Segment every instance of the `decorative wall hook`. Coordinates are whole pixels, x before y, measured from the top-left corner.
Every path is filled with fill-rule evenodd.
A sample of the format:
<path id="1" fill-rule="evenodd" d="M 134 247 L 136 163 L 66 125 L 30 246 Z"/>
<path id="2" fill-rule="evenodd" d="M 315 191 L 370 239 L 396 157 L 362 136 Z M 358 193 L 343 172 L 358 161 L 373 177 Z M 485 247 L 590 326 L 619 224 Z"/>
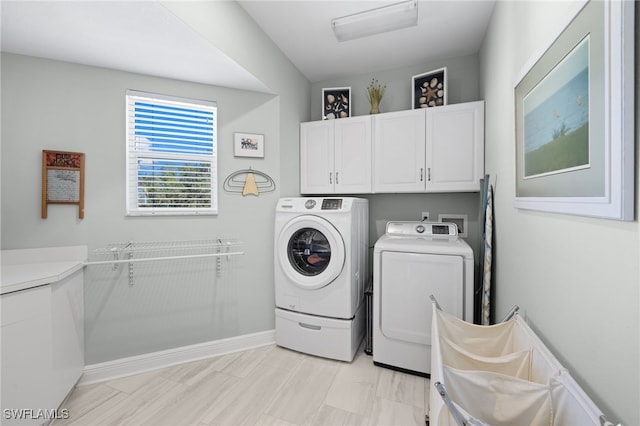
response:
<path id="1" fill-rule="evenodd" d="M 268 175 L 262 172 L 250 168 L 248 169 L 238 170 L 230 175 L 225 179 L 223 187 L 226 192 L 242 194 L 244 196 L 249 195 L 253 195 L 257 196 L 261 193 L 275 191 L 276 185 L 272 178 Z"/>

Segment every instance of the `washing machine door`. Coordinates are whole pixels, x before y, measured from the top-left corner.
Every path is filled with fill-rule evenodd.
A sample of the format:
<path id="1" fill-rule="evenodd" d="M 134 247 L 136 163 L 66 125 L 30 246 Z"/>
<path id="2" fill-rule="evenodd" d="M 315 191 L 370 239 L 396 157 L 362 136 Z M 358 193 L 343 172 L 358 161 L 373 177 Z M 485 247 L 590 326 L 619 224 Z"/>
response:
<path id="1" fill-rule="evenodd" d="M 321 288 L 330 284 L 340 275 L 344 266 L 345 258 L 345 249 L 343 240 L 339 232 L 330 222 L 323 218 L 311 215 L 303 215 L 293 219 L 284 226 L 278 238 L 278 256 L 281 268 L 294 285 L 309 290 Z"/>

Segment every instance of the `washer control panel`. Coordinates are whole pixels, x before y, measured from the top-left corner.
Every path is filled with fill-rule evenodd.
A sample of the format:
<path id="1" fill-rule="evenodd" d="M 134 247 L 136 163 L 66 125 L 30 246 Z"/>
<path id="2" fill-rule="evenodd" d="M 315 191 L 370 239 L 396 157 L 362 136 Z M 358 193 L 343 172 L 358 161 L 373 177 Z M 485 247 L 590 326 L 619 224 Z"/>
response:
<path id="1" fill-rule="evenodd" d="M 296 198 L 281 198 L 277 207 L 277 210 L 282 211 L 305 212 L 328 211 L 350 211 L 352 204 L 349 199 L 341 198 L 301 197 Z"/>
<path id="2" fill-rule="evenodd" d="M 457 225 L 451 223 L 431 222 L 387 222 L 386 233 L 389 234 L 411 236 L 425 236 L 451 238 L 458 238 L 458 232 Z"/>
<path id="3" fill-rule="evenodd" d="M 342 199 L 336 199 L 326 198 L 322 200 L 322 205 L 321 209 L 324 210 L 340 210 L 342 207 Z"/>

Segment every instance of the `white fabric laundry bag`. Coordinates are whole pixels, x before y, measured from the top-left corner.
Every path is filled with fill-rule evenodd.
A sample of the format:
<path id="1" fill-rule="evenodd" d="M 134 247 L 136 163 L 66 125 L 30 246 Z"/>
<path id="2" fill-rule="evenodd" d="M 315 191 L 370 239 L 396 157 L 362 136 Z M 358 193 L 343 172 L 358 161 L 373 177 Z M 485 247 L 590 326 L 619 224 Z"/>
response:
<path id="1" fill-rule="evenodd" d="M 455 369 L 444 366 L 444 381 L 449 397 L 473 417 L 493 426 L 510 426 L 517 425 L 548 426 L 552 424 L 553 414 L 550 387 L 545 385 L 492 372 L 478 371 L 467 371 Z"/>
<path id="2" fill-rule="evenodd" d="M 457 410 L 467 424 L 480 426 L 543 425 L 600 425 L 601 412 L 518 314 L 505 323 L 489 326 L 483 326 L 467 323 L 436 308 L 434 303 L 432 325 L 431 384 L 441 383 L 453 409 L 446 405 L 438 391 L 432 387 L 430 394 L 429 420 L 431 425 L 443 426 L 459 424 L 452 410 Z"/>
<path id="3" fill-rule="evenodd" d="M 442 339 L 453 341 L 462 348 L 477 355 L 489 357 L 499 356 L 512 353 L 517 350 L 517 343 L 513 330 L 516 324 L 511 321 L 489 326 L 481 326 L 466 322 L 450 314 L 438 309 L 434 309 L 434 316 L 437 316 L 437 322 L 439 326 L 439 334 Z M 432 329 L 434 323 L 432 320 Z"/>
<path id="4" fill-rule="evenodd" d="M 462 370 L 471 370 L 488 371 L 502 374 L 526 380 L 530 380 L 531 362 L 531 350 L 529 349 L 518 351 L 499 356 L 482 356 L 466 350 L 454 341 L 441 335 L 440 338 L 440 346 L 442 357 L 447 360 L 447 365 L 454 368 Z"/>

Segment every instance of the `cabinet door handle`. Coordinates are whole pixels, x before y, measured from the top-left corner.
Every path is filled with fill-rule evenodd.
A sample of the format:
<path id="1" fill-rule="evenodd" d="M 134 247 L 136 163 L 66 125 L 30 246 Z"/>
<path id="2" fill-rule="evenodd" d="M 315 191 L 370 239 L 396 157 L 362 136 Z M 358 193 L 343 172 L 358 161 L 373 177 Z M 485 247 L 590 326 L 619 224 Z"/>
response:
<path id="1" fill-rule="evenodd" d="M 338 184 L 339 184 L 339 172 L 335 172 L 335 183 Z"/>
<path id="2" fill-rule="evenodd" d="M 332 172 L 330 172 L 329 175 L 329 182 L 330 184 L 334 183 L 332 181 Z"/>
<path id="3" fill-rule="evenodd" d="M 431 168 L 426 169 L 428 170 L 428 180 L 430 183 L 431 179 Z"/>
<path id="4" fill-rule="evenodd" d="M 422 168 L 420 168 L 420 179 L 421 183 L 423 181 L 424 169 Z"/>

